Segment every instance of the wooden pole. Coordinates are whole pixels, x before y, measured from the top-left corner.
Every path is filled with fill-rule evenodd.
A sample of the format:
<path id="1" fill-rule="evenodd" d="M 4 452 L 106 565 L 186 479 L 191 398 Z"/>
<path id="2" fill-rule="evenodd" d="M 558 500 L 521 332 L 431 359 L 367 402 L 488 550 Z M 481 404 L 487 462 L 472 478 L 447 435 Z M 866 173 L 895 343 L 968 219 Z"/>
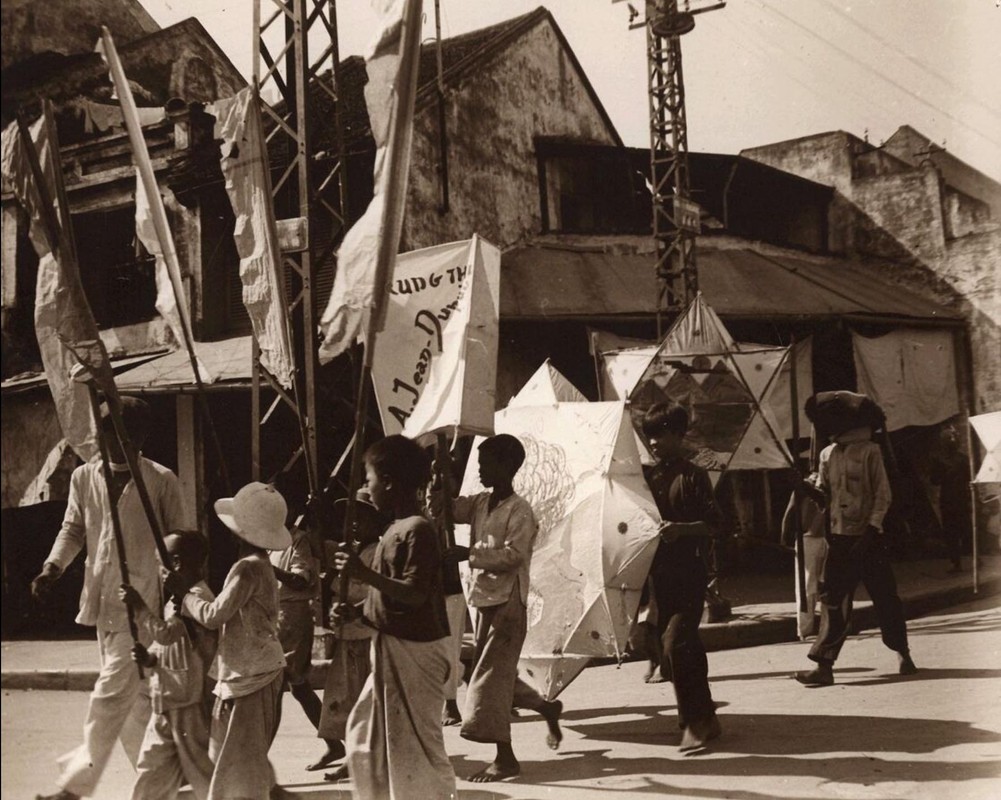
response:
<path id="1" fill-rule="evenodd" d="M 130 584 L 128 564 L 118 505 L 121 494 L 116 495 L 114 489 L 114 481 L 106 442 L 101 420 L 100 403 L 92 376 L 86 383 L 93 416 L 97 431 L 97 439 L 100 453 L 102 473 L 110 504 L 112 525 L 122 583 Z M 132 606 L 126 603 L 127 620 L 130 634 L 135 644 L 139 642 L 137 624 Z M 140 679 L 144 679 L 143 665 L 136 663 Z"/>
<path id="2" fill-rule="evenodd" d="M 442 527 L 445 547 L 450 548 L 455 546 L 452 486 L 451 458 L 445 433 L 437 433 L 436 438 L 436 462 L 439 480 L 443 497 Z"/>
<path id="3" fill-rule="evenodd" d="M 974 444 L 969 416 L 967 412 L 966 421 L 967 455 L 969 463 L 971 479 L 969 484 L 971 517 L 971 549 L 973 593 L 978 595 L 979 587 L 978 543 L 977 530 L 976 485 L 973 479 L 977 475 L 974 459 Z"/>
<path id="4" fill-rule="evenodd" d="M 800 600 L 798 609 L 801 614 L 811 609 L 807 599 L 807 591 L 803 528 L 801 522 L 801 498 L 802 490 L 800 484 L 802 477 L 798 468 L 799 436 L 799 408 L 796 345 L 796 338 L 793 333 L 790 340 L 789 352 L 790 364 L 790 386 L 791 418 L 795 480 L 793 493 L 794 501 L 793 514 L 796 536 L 796 566 Z"/>

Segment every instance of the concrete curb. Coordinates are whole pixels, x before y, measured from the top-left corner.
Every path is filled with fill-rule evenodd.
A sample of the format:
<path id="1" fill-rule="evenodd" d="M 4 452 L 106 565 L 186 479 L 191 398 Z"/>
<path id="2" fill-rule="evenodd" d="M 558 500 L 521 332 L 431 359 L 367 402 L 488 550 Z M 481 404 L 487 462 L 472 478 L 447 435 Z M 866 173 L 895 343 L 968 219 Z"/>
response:
<path id="1" fill-rule="evenodd" d="M 748 614 L 737 614 L 725 621 L 716 623 L 702 623 L 699 633 L 708 652 L 798 641 L 795 616 L 792 612 L 779 614 L 762 611 Z M 98 669 L 76 669 L 72 670 L 1 670 L 0 675 L 0 688 L 8 690 L 91 691 L 97 679 Z M 916 593 L 903 598 L 905 617 L 911 619 L 945 608 L 989 596 L 1001 594 L 1001 576 L 983 581 L 975 594 L 971 586 L 957 586 Z M 869 602 L 856 604 L 853 617 L 854 630 L 859 631 L 877 628 L 878 624 L 874 610 Z M 314 659 L 310 675 L 310 684 L 319 690 L 323 687 L 330 661 Z M 595 659 L 595 663 L 612 663 L 613 659 Z"/>
<path id="2" fill-rule="evenodd" d="M 93 688 L 98 676 L 98 670 L 49 670 L 27 671 L 3 671 L 0 680 L 0 688 L 12 690 L 84 691 L 90 692 Z"/>

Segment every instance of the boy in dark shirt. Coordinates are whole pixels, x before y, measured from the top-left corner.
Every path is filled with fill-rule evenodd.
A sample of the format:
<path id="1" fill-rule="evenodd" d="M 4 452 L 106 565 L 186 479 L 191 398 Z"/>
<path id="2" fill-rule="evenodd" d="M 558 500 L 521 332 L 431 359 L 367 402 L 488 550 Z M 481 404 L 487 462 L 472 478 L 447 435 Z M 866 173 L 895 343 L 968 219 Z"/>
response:
<path id="1" fill-rule="evenodd" d="M 430 459 L 416 443 L 398 434 L 374 443 L 365 454 L 367 486 L 374 506 L 394 519 L 378 542 L 371 567 L 366 567 L 355 553 L 345 548 L 335 556 L 335 566 L 370 587 L 362 615 L 376 631 L 372 641 L 372 671 L 349 717 L 346 739 L 347 762 L 356 798 L 412 797 L 439 800 L 456 797 L 455 776 L 444 748 L 441 720 L 445 684 L 451 668 L 448 641 L 448 628 L 441 578 L 441 556 L 436 529 L 419 512 L 418 492 L 430 479 Z M 334 612 L 343 619 L 357 616 L 356 607 L 340 604 Z"/>
<path id="2" fill-rule="evenodd" d="M 721 733 L 708 683 L 708 663 L 698 630 L 702 614 L 707 583 L 707 572 L 703 556 L 719 517 L 708 474 L 689 460 L 683 441 L 688 425 L 688 412 L 674 402 L 653 405 L 644 415 L 642 429 L 657 463 L 646 470 L 646 478 L 662 518 L 661 539 L 650 573 L 657 609 L 657 630 L 663 646 L 662 673 L 674 682 L 680 726 L 683 730 L 681 751 L 699 750 Z"/>

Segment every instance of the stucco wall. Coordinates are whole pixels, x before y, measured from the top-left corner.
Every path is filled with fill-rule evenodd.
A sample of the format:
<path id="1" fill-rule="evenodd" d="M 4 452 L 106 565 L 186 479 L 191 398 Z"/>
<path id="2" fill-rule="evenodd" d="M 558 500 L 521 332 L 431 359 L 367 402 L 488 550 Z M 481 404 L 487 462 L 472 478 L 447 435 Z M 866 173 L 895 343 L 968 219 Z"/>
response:
<path id="1" fill-rule="evenodd" d="M 939 274 L 965 297 L 970 306 L 970 340 L 973 364 L 974 402 L 975 412 L 983 412 L 1001 409 L 1001 227 L 988 233 L 968 236 L 948 242 L 946 255 L 938 269 Z"/>
<path id="2" fill-rule="evenodd" d="M 586 90 L 585 84 L 548 22 L 542 22 L 447 90 L 447 115 L 450 211 L 439 215 L 440 194 L 437 104 L 433 102 L 418 114 L 415 126 L 403 246 L 412 249 L 464 238 L 476 232 L 503 248 L 541 231 L 540 199 L 533 138 L 537 136 L 564 136 L 579 142 L 615 144 L 614 136 Z"/>
<path id="3" fill-rule="evenodd" d="M 847 197 L 851 197 L 852 177 L 853 137 L 840 131 L 742 150 L 740 155 L 819 183 L 832 186 Z"/>
<path id="4" fill-rule="evenodd" d="M 853 184 L 850 196 L 854 202 L 876 226 L 887 231 L 912 254 L 923 261 L 936 262 L 944 256 L 945 248 L 944 224 L 938 177 L 933 169 L 918 169 L 899 174 L 885 175 L 857 180 Z"/>
<path id="5" fill-rule="evenodd" d="M 3 401 L 3 412 L 0 418 L 0 456 L 2 484 L 2 508 L 17 507 L 30 483 L 35 478 L 49 453 L 62 437 L 61 431 L 49 389 L 45 385 L 36 389 L 19 394 L 6 396 Z M 65 500 L 68 492 L 68 471 L 63 486 L 58 479 L 52 487 L 52 495 L 45 499 Z"/>
<path id="6" fill-rule="evenodd" d="M 985 202 L 971 198 L 964 194 L 953 190 L 947 187 L 944 192 L 943 203 L 945 219 L 945 233 L 947 238 L 956 238 L 993 229 L 998 223 L 992 220 L 990 206 Z"/>
<path id="7" fill-rule="evenodd" d="M 51 52 L 66 55 L 91 52 L 101 34 L 101 25 L 107 25 L 118 43 L 123 44 L 158 30 L 160 28 L 136 0 L 8 0 L 4 0 L 2 12 L 3 68 L 41 53 Z"/>

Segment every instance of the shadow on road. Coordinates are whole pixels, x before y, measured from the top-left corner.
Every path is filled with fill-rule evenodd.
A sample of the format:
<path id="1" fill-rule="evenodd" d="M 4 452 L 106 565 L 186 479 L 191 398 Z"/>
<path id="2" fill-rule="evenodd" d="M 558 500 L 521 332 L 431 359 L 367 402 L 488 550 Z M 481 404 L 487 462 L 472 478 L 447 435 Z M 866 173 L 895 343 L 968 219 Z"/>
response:
<path id="1" fill-rule="evenodd" d="M 715 753 L 725 752 L 737 755 L 777 755 L 781 756 L 857 752 L 931 753 L 943 748 L 969 744 L 1001 743 L 1001 735 L 960 721 L 886 717 L 817 715 L 813 716 L 778 714 L 757 715 L 723 714 L 720 718 L 725 736 L 712 748 Z M 568 726 L 586 739 L 677 746 L 680 734 L 671 722 L 653 715 L 637 721 L 617 721 Z M 932 762 L 929 767 L 939 770 L 946 766 Z M 776 732 L 785 732 L 785 736 L 777 736 Z"/>
<path id="2" fill-rule="evenodd" d="M 791 678 L 792 672 L 788 670 L 783 671 L 778 671 L 755 673 L 726 674 L 720 675 L 714 674 L 710 674 L 710 683 L 737 680 L 747 680 L 781 678 Z M 834 671 L 836 676 L 854 673 L 868 673 L 873 671 L 873 668 L 865 667 L 848 667 L 846 668 L 836 668 Z M 811 663 L 804 659 L 803 669 L 808 669 L 812 667 Z"/>
<path id="3" fill-rule="evenodd" d="M 907 676 L 892 673 L 883 675 L 877 678 L 854 680 L 850 679 L 841 682 L 846 686 L 864 686 L 887 685 L 894 683 L 949 679 L 996 679 L 1001 678 L 1001 669 L 945 668 L 919 668 L 918 674 Z M 842 671 L 835 670 L 836 675 Z"/>

